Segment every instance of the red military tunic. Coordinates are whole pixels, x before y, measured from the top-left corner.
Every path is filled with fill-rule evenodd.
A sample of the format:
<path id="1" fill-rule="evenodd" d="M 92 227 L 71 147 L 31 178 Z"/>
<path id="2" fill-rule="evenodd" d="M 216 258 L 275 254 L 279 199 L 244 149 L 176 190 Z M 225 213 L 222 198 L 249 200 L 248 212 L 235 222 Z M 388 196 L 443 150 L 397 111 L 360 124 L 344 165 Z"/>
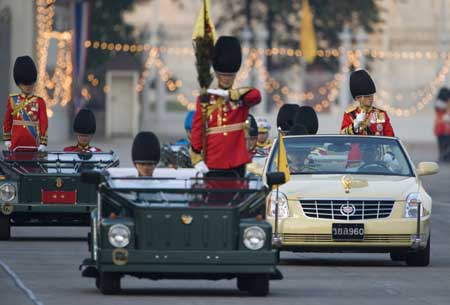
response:
<path id="1" fill-rule="evenodd" d="M 41 98 L 33 95 L 27 96 L 23 94 L 14 94 L 9 96 L 7 104 L 7 108 L 3 125 L 3 141 L 11 141 L 10 151 L 12 151 L 19 146 L 37 147 L 40 145 L 47 145 L 47 136 L 48 120 L 45 101 Z"/>
<path id="2" fill-rule="evenodd" d="M 79 144 L 77 144 L 77 145 L 65 147 L 64 150 L 64 152 L 100 152 L 103 151 L 99 148 L 92 146 L 83 146 Z"/>
<path id="3" fill-rule="evenodd" d="M 249 114 L 250 107 L 258 104 L 261 100 L 260 90 L 247 88 L 240 88 L 242 89 L 230 90 L 231 101 L 225 101 L 222 97 L 211 95 L 208 107 L 207 124 L 207 138 L 206 165 L 211 169 L 228 169 L 235 168 L 247 163 L 251 162 L 251 157 L 247 149 L 244 126 Z M 193 118 L 191 147 L 193 152 L 198 155 L 202 150 L 202 117 L 200 99 L 198 99 L 196 111 Z M 201 158 L 196 160 L 192 159 L 194 164 L 201 160 Z"/>
<path id="4" fill-rule="evenodd" d="M 394 132 L 390 122 L 389 116 L 385 111 L 375 107 L 371 107 L 371 108 L 366 114 L 366 119 L 360 126 L 356 131 L 353 125 L 353 122 L 358 114 L 362 111 L 360 107 L 354 106 L 348 109 L 344 114 L 340 132 L 343 134 L 369 135 L 394 136 Z"/>

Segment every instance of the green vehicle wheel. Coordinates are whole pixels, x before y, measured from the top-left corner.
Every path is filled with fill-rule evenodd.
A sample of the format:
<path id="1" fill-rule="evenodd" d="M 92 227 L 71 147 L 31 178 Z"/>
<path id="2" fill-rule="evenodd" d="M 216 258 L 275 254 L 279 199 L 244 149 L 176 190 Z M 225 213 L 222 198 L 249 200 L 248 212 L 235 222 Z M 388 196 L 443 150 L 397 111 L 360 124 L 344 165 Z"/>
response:
<path id="1" fill-rule="evenodd" d="M 9 240 L 11 236 L 11 228 L 10 217 L 2 214 L 0 214 L 0 240 Z"/>
<path id="2" fill-rule="evenodd" d="M 261 275 L 254 275 L 249 279 L 249 283 L 248 290 L 249 294 L 253 296 L 267 296 L 269 292 L 269 275 L 263 274 L 259 274 Z"/>
<path id="3" fill-rule="evenodd" d="M 237 287 L 239 290 L 240 291 L 248 291 L 250 286 L 251 277 L 250 277 L 246 275 L 242 275 L 237 277 Z"/>
<path id="4" fill-rule="evenodd" d="M 120 292 L 121 287 L 120 283 L 121 277 L 121 275 L 117 273 L 107 272 L 99 272 L 99 276 L 96 279 L 96 286 L 101 293 L 107 295 L 116 294 Z"/>

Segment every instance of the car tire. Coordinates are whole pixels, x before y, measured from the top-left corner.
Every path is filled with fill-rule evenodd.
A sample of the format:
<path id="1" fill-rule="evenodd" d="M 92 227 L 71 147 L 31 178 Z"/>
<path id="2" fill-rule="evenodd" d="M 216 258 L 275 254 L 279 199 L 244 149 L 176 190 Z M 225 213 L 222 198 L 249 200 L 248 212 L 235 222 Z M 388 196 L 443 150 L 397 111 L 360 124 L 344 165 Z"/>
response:
<path id="1" fill-rule="evenodd" d="M 430 243 L 430 237 L 429 237 L 425 248 L 414 252 L 408 253 L 406 257 L 406 262 L 408 266 L 422 266 L 420 267 L 428 266 L 430 262 L 430 252 L 431 248 Z"/>
<path id="2" fill-rule="evenodd" d="M 250 278 L 249 283 L 248 291 L 250 295 L 255 296 L 267 296 L 269 292 L 269 275 L 265 274 L 260 274 L 262 275 L 254 275 Z"/>
<path id="3" fill-rule="evenodd" d="M 2 214 L 0 212 L 0 240 L 9 240 L 11 236 L 11 228 L 10 217 Z"/>
<path id="4" fill-rule="evenodd" d="M 239 290 L 240 291 L 248 291 L 249 289 L 251 278 L 247 275 L 242 275 L 237 277 L 237 287 Z"/>
<path id="5" fill-rule="evenodd" d="M 120 284 L 121 276 L 119 273 L 107 272 L 99 272 L 99 275 L 96 280 L 96 286 L 99 291 L 103 294 L 108 295 L 116 294 L 120 292 L 121 286 Z"/>
<path id="6" fill-rule="evenodd" d="M 390 256 L 391 260 L 396 262 L 401 261 L 405 261 L 406 259 L 407 254 L 404 252 L 396 251 L 392 251 L 391 253 L 390 251 Z"/>

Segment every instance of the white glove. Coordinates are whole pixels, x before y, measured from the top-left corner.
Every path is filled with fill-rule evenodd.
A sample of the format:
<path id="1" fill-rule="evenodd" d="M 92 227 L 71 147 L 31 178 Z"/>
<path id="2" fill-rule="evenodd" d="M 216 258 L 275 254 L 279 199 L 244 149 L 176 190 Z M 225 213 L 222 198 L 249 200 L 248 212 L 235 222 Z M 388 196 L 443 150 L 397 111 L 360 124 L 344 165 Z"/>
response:
<path id="1" fill-rule="evenodd" d="M 39 152 L 43 152 L 47 150 L 47 149 L 46 145 L 41 145 L 43 144 L 39 145 L 38 150 Z"/>
<path id="2" fill-rule="evenodd" d="M 229 92 L 228 90 L 218 89 L 209 89 L 208 88 L 207 93 L 210 94 L 222 97 L 226 99 L 229 99 Z"/>
<path id="3" fill-rule="evenodd" d="M 446 113 L 443 117 L 443 121 L 448 123 L 449 121 L 450 123 L 450 114 Z M 6 141 L 5 144 L 6 146 Z"/>
<path id="4" fill-rule="evenodd" d="M 358 114 L 355 119 L 353 125 L 355 128 L 359 128 L 360 126 L 364 121 L 366 117 L 366 116 L 365 112 L 362 112 Z"/>
<path id="5" fill-rule="evenodd" d="M 9 150 L 9 149 L 11 145 L 11 141 L 5 141 L 4 144 L 7 150 Z"/>
<path id="6" fill-rule="evenodd" d="M 205 161 L 201 161 L 196 164 L 195 164 L 194 168 L 199 172 L 203 174 L 205 174 L 209 172 L 209 168 L 207 166 L 204 162 Z"/>
<path id="7" fill-rule="evenodd" d="M 383 161 L 386 163 L 392 163 L 394 161 L 394 157 L 392 153 L 385 153 L 383 157 Z"/>

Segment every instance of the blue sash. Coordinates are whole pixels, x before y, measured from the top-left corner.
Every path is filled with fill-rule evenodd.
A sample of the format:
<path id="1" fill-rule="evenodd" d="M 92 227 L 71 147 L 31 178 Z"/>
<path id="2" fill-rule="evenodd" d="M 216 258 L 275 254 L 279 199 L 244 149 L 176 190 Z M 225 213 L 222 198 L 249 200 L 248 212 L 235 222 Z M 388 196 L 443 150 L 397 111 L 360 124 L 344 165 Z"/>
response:
<path id="1" fill-rule="evenodd" d="M 27 124 L 27 128 L 28 130 L 35 139 L 37 140 L 37 133 L 34 126 L 28 125 Z M 24 121 L 26 121 L 31 122 L 31 121 L 28 115 L 24 107 L 24 109 L 21 109 L 20 112 Z M 20 103 L 18 94 L 17 96 L 13 96 L 13 99 L 17 107 L 19 103 L 19 101 Z"/>

